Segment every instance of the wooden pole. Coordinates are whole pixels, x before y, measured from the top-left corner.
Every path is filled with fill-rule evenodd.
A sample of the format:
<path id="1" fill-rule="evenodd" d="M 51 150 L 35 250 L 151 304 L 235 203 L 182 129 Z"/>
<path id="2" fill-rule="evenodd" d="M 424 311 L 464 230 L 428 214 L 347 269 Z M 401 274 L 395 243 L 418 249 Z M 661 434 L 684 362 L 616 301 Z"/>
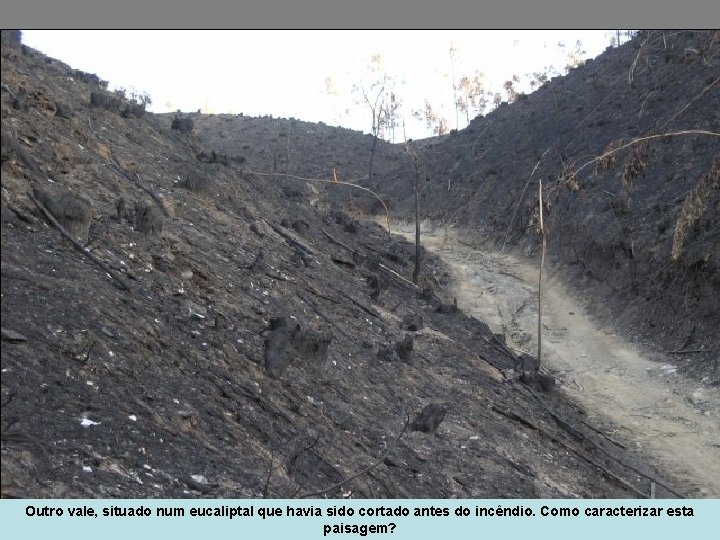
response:
<path id="1" fill-rule="evenodd" d="M 538 360 L 538 370 L 542 357 L 542 286 L 543 268 L 545 259 L 546 247 L 546 241 L 544 229 L 543 214 L 542 187 L 542 180 L 539 178 L 539 196 L 538 194 L 539 204 L 540 232 L 542 243 L 541 258 L 539 272 L 538 295 L 538 352 L 537 356 Z"/>

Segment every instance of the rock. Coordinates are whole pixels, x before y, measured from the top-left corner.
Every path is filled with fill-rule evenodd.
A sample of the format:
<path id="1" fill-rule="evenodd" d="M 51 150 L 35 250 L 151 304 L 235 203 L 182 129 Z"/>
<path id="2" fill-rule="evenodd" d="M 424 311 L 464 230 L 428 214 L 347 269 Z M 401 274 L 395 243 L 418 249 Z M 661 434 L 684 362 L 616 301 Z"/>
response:
<path id="1" fill-rule="evenodd" d="M 429 404 L 418 414 L 410 425 L 410 429 L 414 431 L 420 431 L 426 433 L 436 433 L 439 426 L 443 420 L 447 411 L 446 408 L 436 404 Z"/>

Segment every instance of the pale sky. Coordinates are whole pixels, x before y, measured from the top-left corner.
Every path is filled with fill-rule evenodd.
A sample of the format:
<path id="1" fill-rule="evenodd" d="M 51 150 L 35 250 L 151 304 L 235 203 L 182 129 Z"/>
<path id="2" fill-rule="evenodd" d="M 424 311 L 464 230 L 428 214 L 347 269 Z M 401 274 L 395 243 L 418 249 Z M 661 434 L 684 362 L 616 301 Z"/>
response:
<path id="1" fill-rule="evenodd" d="M 252 116 L 294 117 L 301 120 L 337 125 L 369 132 L 371 121 L 369 109 L 355 105 L 358 95 L 351 92 L 354 84 L 366 78 L 365 69 L 374 53 L 382 56 L 384 69 L 398 81 L 394 92 L 403 99 L 408 138 L 419 138 L 429 135 L 425 123 L 412 119 L 412 111 L 423 107 L 426 98 L 455 128 L 450 51 L 451 46 L 456 50 L 454 68 L 456 80 L 465 74 L 472 76 L 477 69 L 485 74 L 494 90 L 500 91 L 503 83 L 515 74 L 521 76 L 553 66 L 562 71 L 567 54 L 580 39 L 587 58 L 596 56 L 609 45 L 609 32 L 599 31 L 258 31 L 23 31 L 23 42 L 78 69 L 96 74 L 110 83 L 110 88 L 122 87 L 148 93 L 153 101 L 150 110 L 157 112 L 201 110 L 216 113 L 242 113 Z M 338 95 L 333 98 L 325 92 L 327 76 L 333 78 Z M 461 117 L 460 129 L 466 124 Z"/>

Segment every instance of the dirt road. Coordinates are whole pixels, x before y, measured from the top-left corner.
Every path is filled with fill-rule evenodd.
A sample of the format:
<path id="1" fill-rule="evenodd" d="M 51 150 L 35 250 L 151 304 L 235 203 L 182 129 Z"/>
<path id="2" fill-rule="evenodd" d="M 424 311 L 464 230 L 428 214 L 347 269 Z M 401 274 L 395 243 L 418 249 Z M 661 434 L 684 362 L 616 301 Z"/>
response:
<path id="1" fill-rule="evenodd" d="M 699 498 L 720 497 L 720 390 L 683 378 L 677 371 L 677 359 L 643 351 L 591 317 L 580 300 L 551 275 L 543 284 L 543 369 L 556 377 L 561 389 L 585 409 L 591 423 L 649 460 L 686 496 Z M 512 347 L 537 355 L 537 266 L 507 254 L 485 252 L 475 249 L 439 229 L 435 232 L 423 233 L 424 246 L 439 255 L 452 267 L 454 291 L 459 307 L 489 324 L 494 331 L 505 333 Z M 412 238 L 412 230 L 408 227 L 400 232 Z"/>

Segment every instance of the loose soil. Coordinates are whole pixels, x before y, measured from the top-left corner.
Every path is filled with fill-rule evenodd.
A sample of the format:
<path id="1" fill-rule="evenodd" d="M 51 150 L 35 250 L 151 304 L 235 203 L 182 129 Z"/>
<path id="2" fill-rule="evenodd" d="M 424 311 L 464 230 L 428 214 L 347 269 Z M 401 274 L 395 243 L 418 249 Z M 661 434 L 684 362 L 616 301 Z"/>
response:
<path id="1" fill-rule="evenodd" d="M 631 342 L 593 317 L 586 298 L 579 298 L 567 288 L 557 276 L 550 272 L 544 278 L 542 299 L 543 341 L 542 370 L 554 376 L 565 394 L 585 409 L 589 422 L 625 444 L 642 459 L 650 459 L 688 494 L 698 497 L 720 497 L 720 393 L 718 389 L 684 377 L 677 371 L 683 355 L 672 356 L 645 349 Z M 494 331 L 505 334 L 516 349 L 532 354 L 537 353 L 538 264 L 511 254 L 481 250 L 461 240 L 456 232 L 436 229 L 423 234 L 424 246 L 441 257 L 452 268 L 453 292 L 462 310 L 487 322 Z M 413 238 L 414 230 L 407 226 L 402 232 L 409 239 Z"/>

